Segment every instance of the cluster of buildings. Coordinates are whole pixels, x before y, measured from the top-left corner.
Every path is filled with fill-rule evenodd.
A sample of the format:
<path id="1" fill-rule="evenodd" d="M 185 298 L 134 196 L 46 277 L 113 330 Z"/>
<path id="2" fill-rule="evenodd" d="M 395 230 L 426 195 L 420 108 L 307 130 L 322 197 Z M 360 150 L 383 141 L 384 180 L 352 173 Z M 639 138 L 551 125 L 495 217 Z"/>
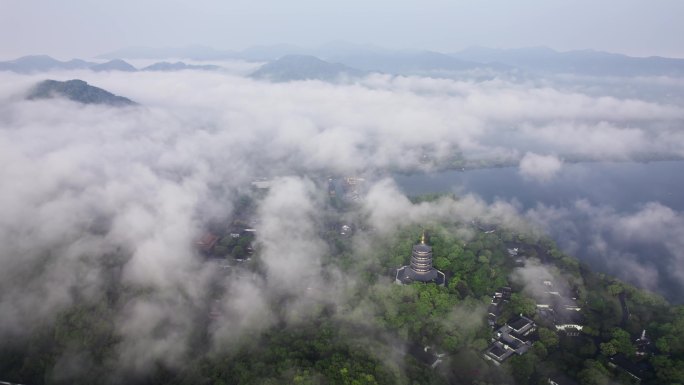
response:
<path id="1" fill-rule="evenodd" d="M 512 291 L 510 287 L 502 287 L 497 289 L 493 295 L 491 302 L 488 308 L 488 316 L 487 318 L 489 326 L 493 328 L 495 326 L 499 316 L 500 316 L 504 304 L 509 302 L 511 295 Z"/>
<path id="2" fill-rule="evenodd" d="M 342 224 L 340 227 L 340 231 L 339 234 L 343 236 L 351 236 L 352 234 L 353 229 L 352 229 L 351 225 L 346 224 Z"/>
<path id="3" fill-rule="evenodd" d="M 578 296 L 576 289 L 568 290 L 560 289 L 555 287 L 553 282 L 549 280 L 545 280 L 541 282 L 545 290 L 542 296 L 538 296 L 536 305 L 537 311 L 541 318 L 554 326 L 556 330 L 570 336 L 578 336 L 584 327 L 585 319 L 581 312 L 581 308 L 577 300 Z"/>
<path id="4" fill-rule="evenodd" d="M 477 220 L 472 220 L 471 223 L 473 227 L 481 231 L 486 234 L 490 234 L 495 233 L 498 227 L 497 225 L 489 223 L 487 223 Z"/>
<path id="5" fill-rule="evenodd" d="M 634 342 L 636 349 L 636 360 L 632 359 L 621 353 L 609 357 L 608 364 L 612 368 L 623 372 L 630 376 L 635 382 L 641 382 L 650 373 L 652 373 L 652 367 L 645 358 L 653 353 L 653 348 L 651 339 L 646 334 L 646 330 L 643 330 L 641 334 Z"/>
<path id="6" fill-rule="evenodd" d="M 509 256 L 509 257 L 513 258 L 516 266 L 520 267 L 524 266 L 525 259 L 521 254 L 520 256 L 520 251 L 518 247 L 510 247 L 512 248 L 507 248 L 507 252 Z"/>
<path id="7" fill-rule="evenodd" d="M 537 326 L 534 321 L 521 315 L 509 321 L 497 330 L 490 345 L 483 354 L 484 358 L 492 361 L 498 365 L 514 354 L 522 355 L 532 346 L 537 336 L 536 332 Z M 413 246 L 409 265 L 403 266 L 396 270 L 395 283 L 403 285 L 410 284 L 414 282 L 434 283 L 440 285 L 445 285 L 446 279 L 444 273 L 434 268 L 433 263 L 433 250 L 427 243 L 424 232 L 419 243 Z M 509 302 L 512 291 L 510 287 L 502 287 L 494 292 L 489 308 L 488 323 L 494 327 L 505 303 Z"/>
<path id="8" fill-rule="evenodd" d="M 579 336 L 584 326 L 585 321 L 578 300 L 578 294 L 576 289 L 557 288 L 551 280 L 544 280 L 540 283 L 543 288 L 543 295 L 537 297 L 536 305 L 539 322 L 554 328 L 558 332 L 570 336 Z M 496 330 L 489 346 L 483 353 L 483 357 L 498 366 L 512 356 L 525 354 L 533 345 L 538 336 L 537 331 L 538 325 L 530 318 L 521 315 L 515 317 Z M 653 370 L 644 358 L 653 353 L 653 347 L 652 342 L 644 330 L 639 337 L 633 341 L 636 348 L 636 358 L 632 359 L 621 353 L 615 355 L 608 358 L 608 366 L 629 376 L 636 382 L 641 382 Z M 505 304 L 509 302 L 511 295 L 511 287 L 502 287 L 495 291 L 488 309 L 488 324 L 494 328 Z M 555 376 L 552 380 L 550 377 L 548 383 L 553 385 L 568 384 L 576 384 L 572 380 L 564 381 Z"/>
<path id="9" fill-rule="evenodd" d="M 579 335 L 584 326 L 584 318 L 577 300 L 577 291 L 566 291 L 555 288 L 553 282 L 545 280 L 540 283 L 543 288 L 543 294 L 538 296 L 536 303 L 536 310 L 542 323 L 554 328 L 558 332 L 563 332 L 571 337 Z M 531 319 L 521 315 L 512 319 L 495 331 L 492 342 L 484 352 L 482 357 L 499 365 L 514 354 L 522 355 L 532 346 L 537 337 L 537 324 Z M 493 295 L 488 310 L 488 324 L 494 329 L 505 305 L 511 300 L 511 287 L 500 287 Z M 509 254 L 513 257 L 517 256 L 517 250 L 509 250 Z"/>
<path id="10" fill-rule="evenodd" d="M 495 332 L 492 342 L 483 354 L 484 358 L 493 362 L 494 364 L 499 365 L 511 356 L 515 354 L 520 355 L 526 353 L 533 344 L 537 336 L 536 334 L 537 326 L 534 321 L 521 315 L 509 321 Z"/>
<path id="11" fill-rule="evenodd" d="M 195 244 L 198 249 L 202 252 L 206 254 L 211 253 L 216 245 L 220 239 L 218 236 L 210 232 L 207 232 L 198 239 Z"/>
<path id="12" fill-rule="evenodd" d="M 484 358 L 492 361 L 498 365 L 514 354 L 522 355 L 531 347 L 537 337 L 536 333 L 537 327 L 534 321 L 521 315 L 509 321 L 496 331 L 491 344 L 484 352 Z M 433 255 L 432 248 L 426 244 L 424 232 L 419 243 L 413 246 L 409 265 L 403 266 L 396 270 L 395 283 L 404 285 L 416 282 L 430 282 L 440 285 L 445 285 L 446 279 L 445 274 L 433 267 Z M 502 287 L 493 294 L 489 308 L 488 321 L 490 325 L 494 327 L 504 305 L 510 300 L 512 291 L 510 287 Z M 436 366 L 439 360 L 435 358 L 432 367 Z"/>
<path id="13" fill-rule="evenodd" d="M 639 357 L 644 357 L 651 354 L 653 352 L 652 349 L 651 339 L 646 335 L 646 331 L 645 328 L 639 338 L 635 340 L 636 350 L 636 355 Z"/>
<path id="14" fill-rule="evenodd" d="M 347 198 L 352 201 L 357 201 L 360 199 L 360 195 L 359 188 L 361 184 L 366 179 L 354 177 L 346 177 L 343 181 L 342 188 Z"/>
<path id="15" fill-rule="evenodd" d="M 214 226 L 202 234 L 195 242 L 195 248 L 203 255 L 211 259 L 223 259 L 228 254 L 232 255 L 238 262 L 248 259 L 254 251 L 253 246 L 253 241 L 257 230 L 251 224 L 238 220 L 234 220 L 228 227 Z"/>
<path id="16" fill-rule="evenodd" d="M 415 358 L 432 369 L 434 369 L 443 362 L 443 360 L 447 353 L 440 353 L 436 351 L 433 347 L 429 346 L 424 346 L 416 344 L 408 346 L 407 352 Z"/>
<path id="17" fill-rule="evenodd" d="M 273 180 L 267 179 L 269 178 L 260 178 L 253 180 L 251 183 L 251 187 L 256 190 L 266 190 L 270 189 L 273 185 Z"/>
<path id="18" fill-rule="evenodd" d="M 619 353 L 608 358 L 608 366 L 614 369 L 625 373 L 638 383 L 642 381 L 648 374 L 652 372 L 652 366 L 646 361 L 634 361 L 622 353 Z"/>
<path id="19" fill-rule="evenodd" d="M 357 202 L 361 197 L 361 187 L 366 180 L 363 178 L 350 176 L 339 179 L 329 178 L 328 181 L 328 195 L 332 198 L 338 197 L 344 200 L 352 202 Z"/>

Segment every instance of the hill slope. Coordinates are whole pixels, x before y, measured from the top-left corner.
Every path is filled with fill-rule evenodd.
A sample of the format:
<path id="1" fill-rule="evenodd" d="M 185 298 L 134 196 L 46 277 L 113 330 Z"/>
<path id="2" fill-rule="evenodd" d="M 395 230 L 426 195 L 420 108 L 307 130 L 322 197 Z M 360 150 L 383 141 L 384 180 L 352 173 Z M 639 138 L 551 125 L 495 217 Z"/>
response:
<path id="1" fill-rule="evenodd" d="M 123 60 L 119 59 L 115 59 L 110 61 L 103 63 L 90 66 L 90 69 L 94 71 L 115 71 L 134 72 L 138 70 L 135 67 Z"/>
<path id="2" fill-rule="evenodd" d="M 657 76 L 670 75 L 679 76 L 684 75 L 684 59 L 657 57 L 632 57 L 624 55 L 591 50 L 585 50 L 561 52 L 545 47 L 538 47 L 514 49 L 495 49 L 479 47 L 473 47 L 450 55 L 459 59 L 485 63 L 498 62 L 532 71 L 550 73 L 567 73 L 597 76 Z"/>
<path id="3" fill-rule="evenodd" d="M 457 58 L 437 52 L 425 51 L 421 52 L 378 52 L 354 53 L 331 57 L 336 61 L 357 68 L 368 71 L 377 71 L 386 73 L 406 75 L 443 71 L 456 72 L 480 69 L 506 70 L 511 69 L 506 66 L 495 64 L 483 64 Z"/>
<path id="4" fill-rule="evenodd" d="M 219 66 L 211 65 L 197 65 L 187 64 L 183 62 L 158 62 L 141 69 L 144 71 L 169 71 L 192 70 L 216 70 L 221 68 Z"/>
<path id="5" fill-rule="evenodd" d="M 65 62 L 60 61 L 46 55 L 33 55 L 31 56 L 26 56 L 10 61 L 0 62 L 0 70 L 4 70 L 22 73 L 40 72 L 59 69 L 66 70 L 84 69 L 96 64 L 77 59 L 75 59 Z"/>
<path id="6" fill-rule="evenodd" d="M 46 80 L 39 83 L 33 88 L 27 96 L 29 100 L 54 98 L 55 97 L 61 97 L 84 104 L 104 104 L 114 106 L 125 106 L 136 105 L 136 103 L 124 97 L 115 95 L 103 89 L 89 85 L 87 82 L 77 79 L 65 81 Z"/>
<path id="7" fill-rule="evenodd" d="M 365 72 L 337 63 L 332 63 L 324 61 L 313 56 L 303 55 L 288 55 L 276 60 L 265 64 L 249 76 L 259 79 L 265 79 L 277 82 L 283 82 L 301 80 L 312 80 L 333 81 L 338 80 L 343 77 L 353 77 L 362 76 Z"/>

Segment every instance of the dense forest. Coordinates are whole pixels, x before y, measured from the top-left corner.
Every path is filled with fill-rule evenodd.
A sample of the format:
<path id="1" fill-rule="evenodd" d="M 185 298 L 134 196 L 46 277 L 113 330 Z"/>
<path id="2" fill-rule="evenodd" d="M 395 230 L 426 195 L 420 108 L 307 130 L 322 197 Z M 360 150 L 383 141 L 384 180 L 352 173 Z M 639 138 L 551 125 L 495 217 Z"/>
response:
<path id="1" fill-rule="evenodd" d="M 663 298 L 592 270 L 559 250 L 551 240 L 500 226 L 476 223 L 436 223 L 408 224 L 389 235 L 374 231 L 354 204 L 333 197 L 318 231 L 327 246 L 321 274 L 342 274 L 350 279 L 339 301 L 298 299 L 307 303 L 293 323 L 291 307 L 295 300 L 284 294 L 266 300 L 276 318 L 268 327 L 245 331 L 218 348 L 209 339 L 213 327 L 229 320 L 211 310 L 213 301 L 232 294 L 224 283 L 247 271 L 258 276 L 267 276 L 261 267 L 259 237 L 230 237 L 230 225 L 218 226 L 221 239 L 210 253 L 196 253 L 209 264 L 224 261 L 233 268 L 215 275 L 209 296 L 191 320 L 192 333 L 186 340 L 169 342 L 187 345 L 180 362 L 159 362 L 153 367 L 138 371 L 121 371 L 115 350 L 122 341 L 114 322 L 131 298 L 152 295 L 147 288 L 127 285 L 120 280 L 121 269 L 127 259 L 125 251 L 98 257 L 95 262 L 105 267 L 101 276 L 107 289 L 96 296 L 80 299 L 41 324 L 27 329 L 22 338 L 3 341 L 0 347 L 0 380 L 28 384 L 90 384 L 94 383 L 195 384 L 548 384 L 551 378 L 559 383 L 604 384 L 639 382 L 616 364 L 616 357 L 641 369 L 641 384 L 684 384 L 684 307 L 670 305 Z M 585 326 L 578 335 L 558 331 L 540 316 L 527 272 L 542 271 L 577 293 Z M 520 313 L 532 319 L 539 325 L 532 348 L 523 355 L 515 355 L 498 367 L 481 356 L 493 338 L 494 329 Z M 406 263 L 423 230 L 435 255 L 434 265 L 448 276 L 446 286 L 427 284 L 395 285 L 393 272 Z M 487 309 L 493 293 L 500 287 L 511 287 L 512 294 L 492 328 L 487 322 Z M 258 204 L 259 196 L 241 198 L 236 215 L 246 217 Z M 645 329 L 652 343 L 640 353 L 636 341 Z M 426 346 L 439 355 L 440 363 L 435 366 L 423 358 Z M 414 204 L 453 197 L 426 196 L 413 199 Z M 353 224 L 353 234 L 338 231 L 343 222 Z M 507 250 L 514 246 L 520 253 L 514 259 Z"/>

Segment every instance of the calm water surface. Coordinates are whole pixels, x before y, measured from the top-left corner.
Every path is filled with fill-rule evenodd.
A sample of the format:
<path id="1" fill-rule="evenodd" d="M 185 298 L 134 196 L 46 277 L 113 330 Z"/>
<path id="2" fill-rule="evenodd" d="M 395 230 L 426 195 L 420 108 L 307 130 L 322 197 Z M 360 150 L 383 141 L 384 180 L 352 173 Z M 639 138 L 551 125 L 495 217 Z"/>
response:
<path id="1" fill-rule="evenodd" d="M 579 163 L 565 165 L 557 176 L 546 182 L 527 180 L 520 175 L 517 168 L 504 168 L 463 171 L 447 171 L 429 174 L 395 175 L 394 179 L 407 195 L 441 192 L 474 193 L 491 202 L 498 198 L 506 200 L 516 200 L 522 204 L 524 208 L 531 208 L 540 203 L 557 206 L 565 206 L 579 199 L 586 199 L 595 204 L 608 205 L 621 211 L 635 209 L 647 202 L 656 201 L 679 211 L 684 211 L 684 161 L 669 161 L 667 162 L 635 163 L 631 162 L 615 163 Z"/>
<path id="2" fill-rule="evenodd" d="M 656 290 L 674 302 L 684 303 L 684 247 L 673 247 L 672 242 L 684 246 L 684 234 L 671 233 L 659 240 L 657 233 L 648 240 L 628 240 L 598 224 L 601 219 L 601 212 L 608 212 L 612 215 L 623 216 L 633 215 L 650 202 L 657 202 L 674 210 L 680 218 L 684 218 L 684 161 L 664 161 L 647 163 L 619 162 L 566 164 L 554 178 L 546 182 L 525 179 L 515 167 L 464 171 L 447 171 L 428 174 L 394 175 L 395 181 L 407 195 L 450 192 L 461 194 L 472 193 L 478 195 L 490 203 L 498 199 L 517 202 L 524 212 L 542 205 L 563 210 L 565 214 L 562 220 L 548 224 L 548 232 L 565 251 L 576 256 L 598 270 L 618 276 L 636 285 Z M 577 200 L 585 200 L 596 208 L 595 213 L 581 212 L 574 207 Z M 606 247 L 600 250 L 596 245 L 599 237 Z"/>

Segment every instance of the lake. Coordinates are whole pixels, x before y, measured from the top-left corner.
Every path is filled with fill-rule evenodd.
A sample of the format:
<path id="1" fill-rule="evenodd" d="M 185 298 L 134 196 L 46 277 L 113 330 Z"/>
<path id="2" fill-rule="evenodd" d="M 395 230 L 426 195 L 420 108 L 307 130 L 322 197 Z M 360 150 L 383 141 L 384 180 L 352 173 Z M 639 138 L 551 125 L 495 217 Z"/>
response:
<path id="1" fill-rule="evenodd" d="M 447 171 L 394 176 L 395 181 L 407 195 L 450 192 L 461 194 L 474 193 L 490 203 L 498 199 L 517 202 L 522 211 L 539 210 L 540 204 L 562 213 L 558 220 L 546 222 L 548 232 L 564 251 L 586 262 L 595 269 L 615 275 L 639 286 L 656 290 L 672 301 L 682 303 L 684 296 L 684 233 L 684 181 L 684 161 L 660 161 L 647 163 L 627 162 L 594 162 L 566 164 L 554 178 L 546 182 L 526 180 L 515 167 L 461 171 Z M 631 224 L 640 219 L 651 226 L 644 228 L 644 236 L 625 239 L 605 220 L 632 218 Z M 649 210 L 648 202 L 656 202 L 673 210 L 674 216 L 669 216 L 667 210 Z M 664 230 L 659 233 L 648 233 L 660 228 L 655 225 L 661 225 Z M 577 207 L 577 200 L 584 200 L 587 204 Z M 655 218 L 645 218 L 652 214 Z"/>

